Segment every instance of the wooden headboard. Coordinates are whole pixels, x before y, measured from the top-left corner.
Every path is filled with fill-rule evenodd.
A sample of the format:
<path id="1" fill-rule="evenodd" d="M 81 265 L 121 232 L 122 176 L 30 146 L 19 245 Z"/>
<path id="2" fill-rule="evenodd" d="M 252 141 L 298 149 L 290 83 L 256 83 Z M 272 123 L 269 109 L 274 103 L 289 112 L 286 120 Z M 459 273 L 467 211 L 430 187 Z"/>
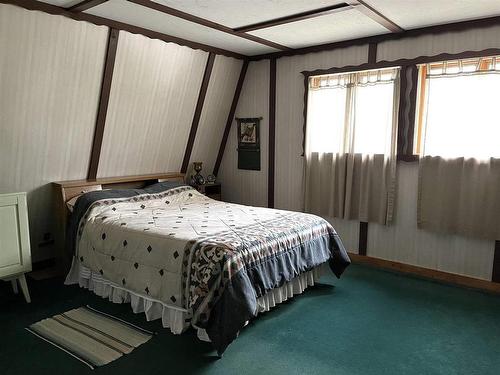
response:
<path id="1" fill-rule="evenodd" d="M 57 182 L 53 183 L 58 192 L 58 196 L 62 201 L 66 207 L 65 203 L 72 198 L 83 193 L 96 190 L 132 188 L 139 188 L 159 182 L 168 181 L 173 181 L 184 182 L 185 176 L 183 173 L 179 173 L 174 173 L 141 175 L 118 177 L 101 178 L 93 180 L 77 180 Z"/>
<path id="2" fill-rule="evenodd" d="M 70 199 L 74 197 L 90 191 L 109 189 L 140 188 L 159 182 L 172 181 L 185 182 L 185 176 L 183 173 L 173 172 L 175 173 L 154 174 L 117 177 L 101 178 L 93 180 L 75 180 L 69 181 L 53 182 L 53 186 L 55 190 L 56 202 L 56 216 L 58 224 L 58 232 L 56 235 L 56 240 L 60 245 L 58 258 L 60 262 L 61 272 L 66 272 L 69 268 L 71 260 L 65 250 L 65 237 L 67 221 L 70 213 L 66 204 Z"/>

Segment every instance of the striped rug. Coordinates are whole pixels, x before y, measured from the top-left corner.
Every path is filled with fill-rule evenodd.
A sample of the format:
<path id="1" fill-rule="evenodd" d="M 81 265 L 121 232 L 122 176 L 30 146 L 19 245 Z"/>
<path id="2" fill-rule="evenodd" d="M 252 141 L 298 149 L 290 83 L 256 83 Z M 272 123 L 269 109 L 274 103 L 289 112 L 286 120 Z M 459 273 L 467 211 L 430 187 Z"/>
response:
<path id="1" fill-rule="evenodd" d="M 153 333 L 110 315 L 87 306 L 68 311 L 40 321 L 26 328 L 30 332 L 64 351 L 93 369 L 111 362 L 130 352 L 150 339 Z"/>

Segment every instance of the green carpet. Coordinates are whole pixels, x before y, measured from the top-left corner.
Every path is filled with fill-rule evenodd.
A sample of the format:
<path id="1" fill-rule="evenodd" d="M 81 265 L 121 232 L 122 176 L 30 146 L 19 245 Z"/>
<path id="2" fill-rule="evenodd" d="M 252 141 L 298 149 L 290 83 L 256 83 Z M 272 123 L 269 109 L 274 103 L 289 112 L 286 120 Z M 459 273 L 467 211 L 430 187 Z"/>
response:
<path id="1" fill-rule="evenodd" d="M 303 294 L 256 319 L 228 349 L 221 360 L 217 360 L 210 344 L 198 341 L 192 331 L 177 337 L 162 329 L 160 321 L 146 322 L 143 314 L 133 315 L 129 305 L 113 304 L 77 287 L 64 287 L 59 279 L 30 283 L 33 302 L 29 305 L 25 304 L 20 296 L 14 296 L 10 291 L 10 283 L 0 283 L 0 372 L 5 375 L 18 374 L 88 374 L 93 372 L 66 354 L 28 333 L 24 328 L 32 323 L 60 312 L 87 304 L 160 333 L 131 354 L 94 371 L 100 374 L 348 374 L 500 374 L 500 297 L 400 275 L 361 266 L 351 266 L 340 281 L 328 275 L 320 283 Z"/>

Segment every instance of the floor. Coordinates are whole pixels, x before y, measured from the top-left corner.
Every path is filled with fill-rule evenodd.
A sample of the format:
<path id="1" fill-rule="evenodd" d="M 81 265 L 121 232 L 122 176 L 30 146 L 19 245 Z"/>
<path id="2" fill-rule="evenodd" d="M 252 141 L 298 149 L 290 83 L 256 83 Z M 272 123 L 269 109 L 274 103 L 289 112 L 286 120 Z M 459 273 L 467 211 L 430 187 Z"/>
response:
<path id="1" fill-rule="evenodd" d="M 162 329 L 159 321 L 146 322 L 142 314 L 134 315 L 128 305 L 113 304 L 75 286 L 63 286 L 62 281 L 57 279 L 38 281 L 29 280 L 33 302 L 30 306 L 24 303 L 22 297 L 13 295 L 9 283 L 0 283 L 0 371 L 3 375 L 24 374 L 89 374 L 93 371 L 64 353 L 27 332 L 22 328 L 45 317 L 87 304 L 159 333 L 153 339 L 130 354 L 108 365 L 95 370 L 96 374 L 357 374 L 498 374 L 500 366 L 500 296 L 490 295 L 353 264 L 340 281 L 327 275 L 321 283 L 252 322 L 218 361 L 209 343 L 199 342 L 191 331 L 177 337 Z"/>

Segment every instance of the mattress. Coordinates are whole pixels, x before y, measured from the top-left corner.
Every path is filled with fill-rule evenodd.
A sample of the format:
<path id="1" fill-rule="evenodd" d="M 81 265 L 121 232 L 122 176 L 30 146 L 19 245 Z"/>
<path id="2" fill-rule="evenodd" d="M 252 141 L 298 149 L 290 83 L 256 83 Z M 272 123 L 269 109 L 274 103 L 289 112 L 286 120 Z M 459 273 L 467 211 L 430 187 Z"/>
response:
<path id="1" fill-rule="evenodd" d="M 85 198 L 77 201 L 69 230 L 73 232 L 75 259 L 83 266 L 115 285 L 186 314 L 185 323 L 205 330 L 221 355 L 248 320 L 258 313 L 258 299 L 274 288 L 278 288 L 327 261 L 338 277 L 350 262 L 340 239 L 330 224 L 317 216 L 302 213 L 233 204 L 212 200 L 188 186 L 159 186 L 149 190 L 94 192 L 85 194 Z"/>

